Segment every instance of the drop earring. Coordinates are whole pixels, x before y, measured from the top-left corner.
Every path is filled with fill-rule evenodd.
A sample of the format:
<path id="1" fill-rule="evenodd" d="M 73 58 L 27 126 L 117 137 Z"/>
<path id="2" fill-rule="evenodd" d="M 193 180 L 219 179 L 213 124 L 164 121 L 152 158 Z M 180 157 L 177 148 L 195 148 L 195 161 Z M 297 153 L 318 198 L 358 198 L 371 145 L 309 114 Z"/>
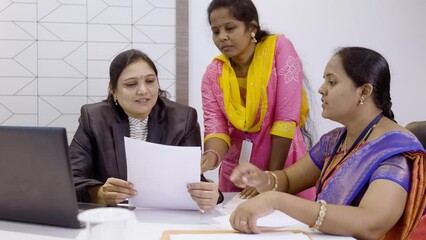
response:
<path id="1" fill-rule="evenodd" d="M 359 104 L 362 105 L 364 104 L 364 96 L 361 96 L 360 99 Z"/>
<path id="2" fill-rule="evenodd" d="M 255 37 L 256 33 L 255 32 L 251 32 L 251 39 L 252 37 L 251 42 L 255 44 L 257 43 L 257 41 Z"/>
<path id="3" fill-rule="evenodd" d="M 116 99 L 115 98 L 114 102 L 117 107 L 118 103 Z"/>

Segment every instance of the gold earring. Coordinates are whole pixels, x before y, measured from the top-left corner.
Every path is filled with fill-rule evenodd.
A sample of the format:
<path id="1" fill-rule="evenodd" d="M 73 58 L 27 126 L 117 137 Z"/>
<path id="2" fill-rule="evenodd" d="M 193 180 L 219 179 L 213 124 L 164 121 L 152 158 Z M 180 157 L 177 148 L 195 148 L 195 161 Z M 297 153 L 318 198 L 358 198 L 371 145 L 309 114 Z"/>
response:
<path id="1" fill-rule="evenodd" d="M 255 37 L 256 33 L 255 32 L 251 32 L 251 39 L 252 37 L 251 42 L 255 44 L 257 43 L 257 41 Z"/>
<path id="2" fill-rule="evenodd" d="M 359 104 L 362 105 L 364 104 L 364 96 L 361 96 L 360 99 Z"/>

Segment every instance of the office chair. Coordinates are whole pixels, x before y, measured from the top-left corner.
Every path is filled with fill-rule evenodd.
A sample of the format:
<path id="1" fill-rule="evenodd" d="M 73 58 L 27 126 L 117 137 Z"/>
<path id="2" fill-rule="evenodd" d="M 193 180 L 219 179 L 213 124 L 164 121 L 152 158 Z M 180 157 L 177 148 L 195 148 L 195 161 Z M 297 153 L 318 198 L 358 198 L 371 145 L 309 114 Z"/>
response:
<path id="1" fill-rule="evenodd" d="M 425 149 L 426 149 L 426 121 L 415 121 L 417 122 L 412 122 L 406 125 L 406 128 L 414 134 L 422 144 Z"/>

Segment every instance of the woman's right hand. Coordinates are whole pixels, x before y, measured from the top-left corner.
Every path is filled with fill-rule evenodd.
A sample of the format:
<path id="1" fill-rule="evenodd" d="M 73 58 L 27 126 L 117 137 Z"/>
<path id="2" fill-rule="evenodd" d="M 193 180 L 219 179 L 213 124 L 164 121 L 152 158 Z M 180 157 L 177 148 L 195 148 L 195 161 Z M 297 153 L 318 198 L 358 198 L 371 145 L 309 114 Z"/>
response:
<path id="1" fill-rule="evenodd" d="M 275 210 L 274 202 L 276 202 L 277 192 L 269 192 L 267 193 L 258 195 L 238 205 L 230 217 L 230 222 L 233 228 L 238 231 L 246 233 L 260 233 L 260 231 L 257 227 L 257 219 L 270 214 Z"/>
<path id="2" fill-rule="evenodd" d="M 114 206 L 121 202 L 122 202 L 128 198 L 135 196 L 137 192 L 134 188 L 133 184 L 127 181 L 120 179 L 111 177 L 107 179 L 107 181 L 101 186 L 97 186 L 88 190 L 96 190 L 96 196 L 94 200 L 92 197 L 92 202 L 105 204 L 109 206 Z"/>
<path id="3" fill-rule="evenodd" d="M 244 163 L 240 164 L 235 168 L 231 174 L 230 179 L 236 186 L 240 188 L 253 187 L 259 187 L 267 184 L 268 182 L 268 175 L 263 171 L 258 168 L 254 165 L 250 163 Z"/>

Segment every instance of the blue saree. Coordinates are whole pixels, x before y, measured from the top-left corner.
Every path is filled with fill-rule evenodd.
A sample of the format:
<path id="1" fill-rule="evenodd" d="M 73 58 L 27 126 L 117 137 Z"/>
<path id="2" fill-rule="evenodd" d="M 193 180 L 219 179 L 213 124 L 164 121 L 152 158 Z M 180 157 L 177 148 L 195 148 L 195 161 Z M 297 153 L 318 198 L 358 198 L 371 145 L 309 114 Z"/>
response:
<path id="1" fill-rule="evenodd" d="M 385 178 L 399 184 L 409 191 L 404 173 L 409 174 L 410 172 L 404 157 L 396 157 L 405 152 L 420 150 L 424 151 L 420 142 L 411 134 L 399 131 L 393 131 L 385 134 L 379 138 L 369 142 L 362 146 L 355 152 L 347 158 L 343 164 L 338 167 L 330 178 L 325 183 L 322 190 L 316 198 L 325 200 L 327 203 L 343 205 L 352 205 L 354 200 L 360 198 L 364 188 L 381 164 L 386 161 L 390 161 L 394 164 L 401 164 L 403 169 L 399 171 L 388 171 L 387 176 L 382 175 L 378 178 Z M 344 128 L 338 128 L 322 136 L 319 142 L 309 152 L 311 158 L 319 169 L 323 169 L 329 160 L 331 154 L 338 140 L 344 131 Z"/>
<path id="2" fill-rule="evenodd" d="M 406 239 L 416 225 L 423 213 L 426 204 L 425 195 L 425 187 L 426 183 L 424 177 L 426 169 L 425 166 L 426 155 L 425 150 L 421 144 L 414 135 L 400 131 L 392 131 L 385 134 L 378 138 L 364 144 L 346 158 L 344 162 L 331 170 L 323 169 L 327 165 L 330 160 L 330 156 L 338 143 L 339 139 L 346 130 L 343 128 L 337 128 L 322 136 L 320 140 L 309 152 L 310 157 L 319 169 L 325 171 L 323 175 L 330 176 L 325 179 L 319 179 L 316 187 L 321 186 L 317 193 L 317 199 L 321 199 L 331 204 L 359 206 L 358 205 L 370 183 L 377 179 L 386 179 L 394 182 L 402 186 L 409 194 L 404 215 L 395 227 L 390 231 L 392 238 L 396 237 L 395 232 L 397 232 L 397 239 Z"/>

